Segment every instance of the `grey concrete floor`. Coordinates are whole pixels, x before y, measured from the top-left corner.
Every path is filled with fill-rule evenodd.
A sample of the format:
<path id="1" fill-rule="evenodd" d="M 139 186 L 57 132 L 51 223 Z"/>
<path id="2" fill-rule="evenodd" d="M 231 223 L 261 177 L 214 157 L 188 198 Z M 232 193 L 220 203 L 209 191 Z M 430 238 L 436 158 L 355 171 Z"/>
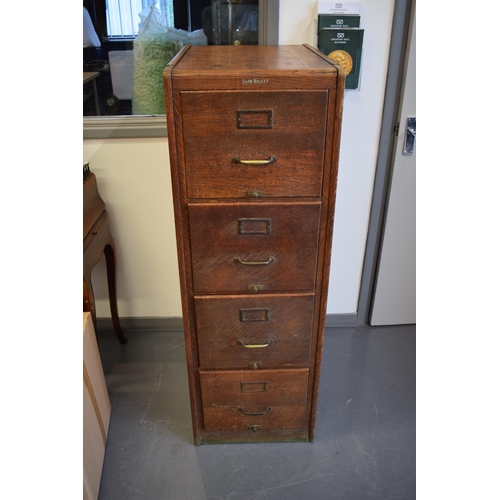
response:
<path id="1" fill-rule="evenodd" d="M 415 325 L 370 328 L 365 326 L 326 329 L 315 437 L 314 443 L 298 443 L 209 445 L 193 446 L 183 335 L 180 331 L 143 331 L 127 332 L 130 341 L 122 347 L 112 332 L 98 332 L 99 346 L 112 406 L 112 412 L 100 489 L 99 500 L 180 500 L 229 499 L 239 500 L 274 499 L 301 500 L 345 499 L 358 500 L 393 499 L 410 500 L 416 498 L 416 406 Z"/>

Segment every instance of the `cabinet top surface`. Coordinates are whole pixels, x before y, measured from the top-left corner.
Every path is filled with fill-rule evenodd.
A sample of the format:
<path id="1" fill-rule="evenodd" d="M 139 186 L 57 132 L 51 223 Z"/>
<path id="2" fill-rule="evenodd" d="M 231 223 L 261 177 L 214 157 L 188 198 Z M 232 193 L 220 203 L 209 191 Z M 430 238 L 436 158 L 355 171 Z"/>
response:
<path id="1" fill-rule="evenodd" d="M 279 71 L 336 73 L 336 67 L 312 48 L 304 45 L 280 46 L 265 46 L 254 45 L 250 46 L 191 46 L 174 65 L 173 74 L 184 72 L 221 72 L 225 73 L 234 72 L 242 74 L 246 72 Z"/>

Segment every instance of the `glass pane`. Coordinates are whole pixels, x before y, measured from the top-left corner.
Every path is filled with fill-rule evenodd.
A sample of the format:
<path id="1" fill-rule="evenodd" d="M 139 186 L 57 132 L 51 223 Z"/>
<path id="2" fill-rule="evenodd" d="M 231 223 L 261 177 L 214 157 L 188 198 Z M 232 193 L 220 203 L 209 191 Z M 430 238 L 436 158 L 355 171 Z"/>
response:
<path id="1" fill-rule="evenodd" d="M 254 45 L 258 44 L 258 0 L 236 0 L 230 1 L 212 0 L 211 5 L 204 8 L 201 15 L 202 26 L 208 40 L 208 44 L 218 45 L 249 44 Z"/>
<path id="2" fill-rule="evenodd" d="M 161 17 L 161 22 L 165 28 L 174 26 L 174 2 L 186 6 L 186 0 L 106 0 L 106 10 L 101 13 L 95 7 L 84 12 L 83 89 L 83 116 L 106 116 L 139 114 L 148 115 L 164 114 L 163 107 L 158 104 L 149 106 L 139 102 L 137 95 L 155 94 L 161 97 L 162 91 L 162 70 L 183 43 L 173 48 L 162 42 L 157 46 L 141 44 L 134 48 L 141 21 L 139 13 L 144 14 L 144 9 L 153 3 Z M 189 24 L 186 28 L 193 32 L 199 32 L 203 38 L 203 43 L 222 45 L 233 44 L 258 44 L 258 18 L 259 0 L 189 0 L 187 4 Z M 135 56 L 140 57 L 143 64 L 145 51 L 150 59 L 150 69 L 153 76 L 150 84 L 147 80 L 135 78 L 139 65 Z M 107 35 L 99 38 L 95 30 L 97 25 L 104 25 Z"/>

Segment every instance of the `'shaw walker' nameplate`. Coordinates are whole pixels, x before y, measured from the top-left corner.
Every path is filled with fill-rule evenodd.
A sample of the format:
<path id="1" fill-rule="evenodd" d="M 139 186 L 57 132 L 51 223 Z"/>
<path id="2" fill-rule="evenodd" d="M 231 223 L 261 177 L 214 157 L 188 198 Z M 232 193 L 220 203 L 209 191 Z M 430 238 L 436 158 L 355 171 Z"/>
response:
<path id="1" fill-rule="evenodd" d="M 242 84 L 269 84 L 269 79 L 249 78 L 242 78 Z"/>

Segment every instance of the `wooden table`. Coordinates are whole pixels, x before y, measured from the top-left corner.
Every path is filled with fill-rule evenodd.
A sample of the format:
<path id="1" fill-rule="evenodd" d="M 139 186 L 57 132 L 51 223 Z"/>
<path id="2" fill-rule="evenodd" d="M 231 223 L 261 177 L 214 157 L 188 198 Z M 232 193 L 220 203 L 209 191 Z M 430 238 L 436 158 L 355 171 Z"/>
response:
<path id="1" fill-rule="evenodd" d="M 120 343 L 125 344 L 127 340 L 121 328 L 118 315 L 116 288 L 116 255 L 115 244 L 110 230 L 109 217 L 104 202 L 98 193 L 96 177 L 92 172 L 84 167 L 83 194 L 83 209 L 84 215 L 83 224 L 83 312 L 90 312 L 96 329 L 96 318 L 95 303 L 91 280 L 91 273 L 93 268 L 101 258 L 104 252 L 106 263 L 108 288 L 112 320 L 115 331 Z"/>
<path id="2" fill-rule="evenodd" d="M 99 72 L 83 72 L 83 84 L 85 84 L 91 81 L 92 81 L 93 87 L 94 100 L 96 112 L 97 115 L 100 116 L 100 112 L 98 96 L 97 89 L 96 81 L 95 79 L 99 76 Z"/>

